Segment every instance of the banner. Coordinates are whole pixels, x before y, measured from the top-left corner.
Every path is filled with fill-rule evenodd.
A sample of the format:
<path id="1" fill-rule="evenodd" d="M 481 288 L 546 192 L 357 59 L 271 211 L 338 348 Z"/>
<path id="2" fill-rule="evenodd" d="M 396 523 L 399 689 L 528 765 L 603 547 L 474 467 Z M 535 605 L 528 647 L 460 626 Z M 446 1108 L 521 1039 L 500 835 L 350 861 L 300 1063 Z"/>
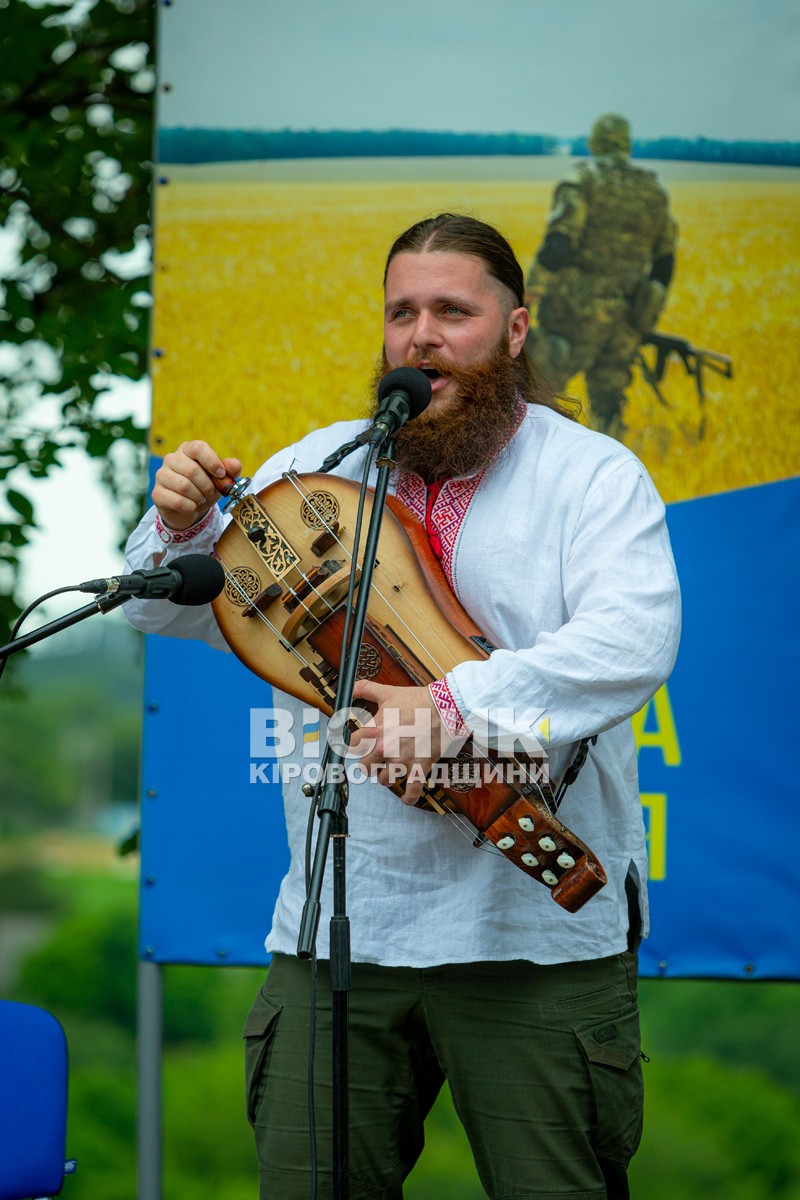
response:
<path id="1" fill-rule="evenodd" d="M 747 5 L 714 0 L 698 12 L 683 0 L 671 5 L 507 0 L 495 14 L 466 3 L 454 28 L 447 6 L 406 5 L 402 18 L 360 0 L 337 12 L 317 0 L 278 13 L 238 0 L 223 12 L 208 0 L 162 9 L 153 353 L 153 457 L 199 436 L 252 472 L 271 452 L 336 419 L 363 415 L 381 339 L 383 261 L 394 236 L 421 217 L 440 211 L 468 212 L 501 228 L 527 271 L 554 222 L 554 190 L 590 155 L 586 137 L 600 114 L 618 111 L 631 123 L 634 161 L 654 172 L 678 229 L 674 273 L 657 327 L 668 343 L 641 346 L 631 362 L 618 436 L 643 460 L 665 501 L 684 596 L 685 632 L 674 676 L 636 719 L 641 791 L 649 838 L 653 931 L 641 959 L 646 975 L 798 978 L 800 939 L 792 925 L 800 878 L 785 852 L 799 824 L 791 758 L 790 696 L 800 645 L 791 617 L 797 602 L 799 436 L 795 402 L 800 180 L 796 92 L 779 91 L 793 39 L 788 17 L 770 9 L 751 38 Z M 270 707 L 270 689 L 231 658 L 202 646 L 153 638 L 147 652 L 142 860 L 141 955 L 162 962 L 258 962 L 286 852 L 278 788 L 249 743 L 250 710 Z M 582 421 L 596 418 L 597 397 L 579 372 L 565 390 L 582 402 Z"/>

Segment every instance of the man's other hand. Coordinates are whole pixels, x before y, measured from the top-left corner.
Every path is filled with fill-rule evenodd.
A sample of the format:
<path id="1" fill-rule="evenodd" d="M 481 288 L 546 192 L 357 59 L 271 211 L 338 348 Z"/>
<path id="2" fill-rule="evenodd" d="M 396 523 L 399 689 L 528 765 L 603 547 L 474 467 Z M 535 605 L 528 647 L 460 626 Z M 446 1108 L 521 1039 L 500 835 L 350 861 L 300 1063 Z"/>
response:
<path id="1" fill-rule="evenodd" d="M 156 474 L 152 498 L 164 525 L 171 530 L 179 531 L 186 530 L 199 521 L 220 497 L 220 493 L 214 482 L 229 476 L 236 477 L 241 471 L 241 464 L 238 459 L 220 457 L 205 441 L 196 440 L 182 443 L 175 452 L 166 454 Z"/>
<path id="2" fill-rule="evenodd" d="M 356 682 L 353 693 L 354 701 L 366 701 L 378 706 L 372 720 L 351 736 L 350 747 L 356 751 L 360 742 L 374 743 L 360 761 L 367 769 L 376 764 L 383 764 L 377 779 L 387 787 L 393 782 L 388 768 L 395 764 L 405 768 L 406 785 L 401 800 L 408 805 L 414 805 L 421 796 L 425 782 L 434 764 L 441 757 L 442 745 L 450 742 L 428 687 L 410 687 L 388 686 L 363 680 Z"/>

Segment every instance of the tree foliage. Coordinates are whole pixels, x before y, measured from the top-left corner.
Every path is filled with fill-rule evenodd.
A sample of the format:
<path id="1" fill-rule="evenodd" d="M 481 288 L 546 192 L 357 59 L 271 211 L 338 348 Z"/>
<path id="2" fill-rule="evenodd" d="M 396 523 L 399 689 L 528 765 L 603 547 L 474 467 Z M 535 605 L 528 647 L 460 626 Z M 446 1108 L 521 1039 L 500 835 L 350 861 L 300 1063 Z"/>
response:
<path id="1" fill-rule="evenodd" d="M 57 640 L 60 653 L 38 655 L 18 664 L 17 689 L 4 685 L 0 690 L 0 838 L 17 836 L 44 828 L 73 827 L 90 828 L 116 805 L 134 806 L 138 802 L 141 725 L 141 664 L 131 656 L 137 637 L 121 616 L 93 627 L 89 637 L 80 630 L 68 630 Z M 80 661 L 81 673 L 76 678 L 75 663 Z"/>
<path id="2" fill-rule="evenodd" d="M 137 910 L 133 894 L 111 907 L 70 915 L 59 924 L 48 941 L 27 956 L 19 981 L 19 992 L 25 999 L 83 1020 L 109 1024 L 133 1035 L 136 1021 L 136 932 Z M 211 1042 L 216 1035 L 224 986 L 218 968 L 175 969 L 171 967 L 165 969 L 163 1033 L 166 1044 Z"/>
<path id="3" fill-rule="evenodd" d="M 154 0 L 87 0 L 69 5 L 0 0 L 0 53 L 4 65 L 0 87 L 0 230 L 8 259 L 0 292 L 0 476 L 6 484 L 6 508 L 0 516 L 0 621 L 5 632 L 18 611 L 14 599 L 21 554 L 38 519 L 31 484 L 60 465 L 65 448 L 76 446 L 104 462 L 104 477 L 124 519 L 129 521 L 142 499 L 145 432 L 128 416 L 104 416 L 102 399 L 115 379 L 141 380 L 147 369 L 148 282 L 149 192 L 151 170 Z"/>
<path id="4" fill-rule="evenodd" d="M 466 133 L 417 129 L 354 130 L 283 129 L 279 130 L 171 127 L 158 130 L 159 161 L 170 163 L 192 163 L 305 158 L 437 156 L 538 156 L 562 153 L 589 156 L 587 137 L 564 138 L 539 133 Z M 632 148 L 634 158 L 789 166 L 800 165 L 800 143 L 665 137 L 656 139 L 635 139 Z"/>

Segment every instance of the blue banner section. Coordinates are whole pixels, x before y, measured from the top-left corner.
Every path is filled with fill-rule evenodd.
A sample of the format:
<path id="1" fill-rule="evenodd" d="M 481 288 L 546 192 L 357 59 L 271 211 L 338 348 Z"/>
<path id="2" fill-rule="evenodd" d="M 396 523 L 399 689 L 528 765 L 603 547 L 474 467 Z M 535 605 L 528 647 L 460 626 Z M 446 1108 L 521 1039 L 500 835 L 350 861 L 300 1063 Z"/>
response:
<path id="1" fill-rule="evenodd" d="M 644 722 L 651 744 L 641 746 L 639 757 L 641 792 L 663 798 L 665 843 L 653 845 L 654 819 L 659 822 L 660 799 L 650 809 L 651 859 L 663 854 L 665 876 L 651 881 L 652 933 L 642 950 L 642 969 L 648 975 L 800 979 L 800 868 L 792 849 L 800 833 L 800 800 L 796 766 L 796 690 L 800 669 L 800 638 L 797 621 L 800 574 L 800 480 L 796 479 L 673 505 L 669 510 L 669 524 L 684 596 L 684 629 L 677 667 L 668 685 L 669 705 L 648 705 Z M 670 763 L 674 750 L 673 737 L 681 761 Z"/>
<path id="2" fill-rule="evenodd" d="M 800 979 L 800 868 L 791 848 L 800 837 L 800 809 L 794 762 L 794 691 L 800 672 L 800 641 L 795 620 L 800 579 L 800 479 L 674 504 L 668 517 L 684 595 L 684 633 L 678 664 L 671 680 L 636 719 L 642 798 L 650 839 L 652 931 L 640 954 L 643 975 Z M 156 962 L 265 964 L 263 944 L 278 886 L 288 860 L 279 789 L 266 765 L 263 721 L 251 735 L 251 710 L 271 707 L 271 690 L 232 657 L 197 644 L 150 637 L 146 670 L 140 954 Z M 311 713 L 303 743 L 318 736 Z"/>
<path id="3" fill-rule="evenodd" d="M 140 918 L 140 957 L 163 963 L 264 965 L 269 960 L 263 947 L 278 889 L 289 862 L 280 786 L 269 781 L 250 783 L 250 710 L 272 706 L 272 689 L 232 656 L 195 642 L 147 636 L 145 677 Z"/>

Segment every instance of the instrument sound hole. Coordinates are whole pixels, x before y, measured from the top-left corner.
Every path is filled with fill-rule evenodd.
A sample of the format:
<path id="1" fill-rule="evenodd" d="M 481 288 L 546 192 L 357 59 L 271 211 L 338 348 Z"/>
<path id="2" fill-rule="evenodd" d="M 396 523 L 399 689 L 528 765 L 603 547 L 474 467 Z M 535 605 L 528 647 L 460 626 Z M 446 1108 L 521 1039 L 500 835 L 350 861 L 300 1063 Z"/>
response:
<path id="1" fill-rule="evenodd" d="M 255 599 L 261 589 L 261 582 L 257 573 L 249 567 L 239 567 L 228 573 L 225 586 L 225 592 L 226 598 L 237 606 L 244 607 Z"/>
<path id="2" fill-rule="evenodd" d="M 338 518 L 340 509 L 339 504 L 335 497 L 328 492 L 317 491 L 309 494 L 304 501 L 301 507 L 300 514 L 302 520 L 310 529 L 322 529 L 333 524 Z"/>
<path id="3" fill-rule="evenodd" d="M 373 679 L 379 674 L 382 663 L 382 658 L 378 651 L 371 645 L 362 645 L 358 656 L 357 675 L 358 679 Z"/>
<path id="4" fill-rule="evenodd" d="M 477 760 L 466 751 L 462 750 L 454 760 L 442 760 L 448 765 L 448 787 L 451 791 L 460 792 L 468 792 L 481 784 L 481 769 Z"/>

